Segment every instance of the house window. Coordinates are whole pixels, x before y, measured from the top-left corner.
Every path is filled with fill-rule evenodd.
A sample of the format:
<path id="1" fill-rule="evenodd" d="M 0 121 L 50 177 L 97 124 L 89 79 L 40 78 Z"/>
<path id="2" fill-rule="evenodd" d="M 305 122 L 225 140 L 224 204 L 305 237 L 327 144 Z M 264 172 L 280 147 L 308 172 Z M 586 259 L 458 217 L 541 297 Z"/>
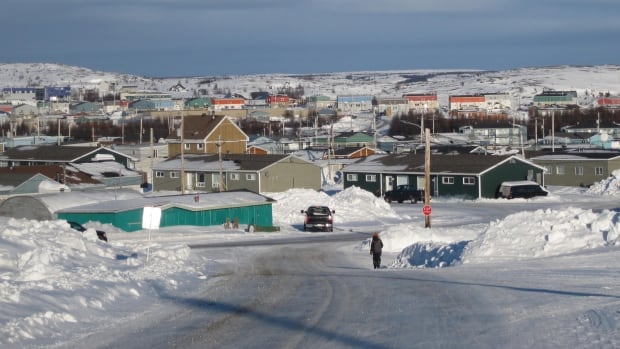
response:
<path id="1" fill-rule="evenodd" d="M 454 184 L 454 177 L 450 176 L 446 177 L 445 175 L 443 178 L 442 176 L 442 184 Z"/>
<path id="2" fill-rule="evenodd" d="M 158 150 L 156 149 L 154 149 L 152 155 L 153 158 L 157 158 L 158 156 Z"/>
<path id="3" fill-rule="evenodd" d="M 256 174 L 252 173 L 250 174 L 246 174 L 245 178 L 246 178 L 247 181 L 252 181 L 256 180 Z"/>
<path id="4" fill-rule="evenodd" d="M 357 178 L 357 174 L 347 174 L 347 181 L 351 181 L 353 182 L 358 180 Z"/>
<path id="5" fill-rule="evenodd" d="M 231 181 L 232 180 L 238 181 L 240 178 L 240 177 L 238 173 L 230 173 L 229 178 L 230 176 Z"/>
<path id="6" fill-rule="evenodd" d="M 475 185 L 475 177 L 463 177 L 463 184 L 466 185 Z"/>
<path id="7" fill-rule="evenodd" d="M 197 149 L 199 150 L 203 150 L 204 148 L 204 144 L 200 143 L 198 144 L 197 145 Z"/>
<path id="8" fill-rule="evenodd" d="M 564 175 L 565 173 L 565 169 L 563 165 L 560 165 L 556 166 L 556 174 L 559 175 Z"/>
<path id="9" fill-rule="evenodd" d="M 599 175 L 600 176 L 604 175 L 604 171 L 603 167 L 595 167 L 594 172 L 595 170 L 595 175 Z"/>
<path id="10" fill-rule="evenodd" d="M 576 166 L 575 169 L 575 175 L 579 176 L 583 176 L 584 175 L 584 171 L 583 166 Z"/>
<path id="11" fill-rule="evenodd" d="M 197 176 L 197 181 L 196 186 L 199 187 L 205 187 L 205 174 L 203 173 L 198 173 Z"/>
<path id="12" fill-rule="evenodd" d="M 367 175 L 365 176 L 366 182 L 376 182 L 376 175 Z"/>
<path id="13" fill-rule="evenodd" d="M 184 143 L 184 145 L 183 145 L 185 150 L 190 150 L 190 144 L 188 143 Z"/>
<path id="14" fill-rule="evenodd" d="M 171 171 L 170 174 L 170 178 L 180 178 L 180 176 L 179 172 L 175 171 Z"/>
<path id="15" fill-rule="evenodd" d="M 155 171 L 155 177 L 158 178 L 163 178 L 164 176 L 164 172 L 162 171 Z"/>

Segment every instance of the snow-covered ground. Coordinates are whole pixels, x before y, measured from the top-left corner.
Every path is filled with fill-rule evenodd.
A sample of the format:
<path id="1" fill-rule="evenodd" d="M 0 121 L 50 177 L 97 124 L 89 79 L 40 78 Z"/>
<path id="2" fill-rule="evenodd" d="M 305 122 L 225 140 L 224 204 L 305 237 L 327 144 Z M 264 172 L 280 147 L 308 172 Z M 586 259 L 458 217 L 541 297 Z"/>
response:
<path id="1" fill-rule="evenodd" d="M 0 347 L 13 348 L 59 345 L 69 336 L 76 333 L 97 332 L 121 321 L 131 321 L 133 313 L 155 303 L 163 291 L 181 292 L 199 287 L 223 265 L 231 262 L 193 253 L 187 244 L 199 242 L 230 241 L 311 235 L 300 230 L 301 220 L 300 208 L 317 203 L 326 204 L 336 210 L 336 234 L 351 231 L 379 231 L 385 245 L 384 264 L 390 269 L 415 271 L 421 268 L 460 268 L 472 272 L 466 265 L 484 265 L 489 268 L 500 263 L 502 270 L 509 273 L 512 265 L 516 270 L 523 261 L 540 260 L 541 264 L 556 263 L 554 258 L 596 251 L 618 253 L 619 214 L 614 210 L 595 208 L 601 206 L 612 206 L 619 197 L 618 174 L 588 190 L 560 187 L 550 188 L 551 194 L 545 198 L 505 200 L 438 200 L 433 202 L 432 229 L 424 228 L 420 205 L 397 204 L 391 205 L 356 187 L 340 190 L 336 187 L 324 192 L 298 189 L 269 195 L 278 201 L 273 206 L 274 221 L 282 230 L 276 233 L 250 233 L 243 230 L 225 230 L 220 227 L 183 227 L 125 233 L 107 225 L 89 223 L 86 233 L 74 232 L 65 221 L 34 221 L 2 217 L 0 232 Z M 581 277 L 595 288 L 616 290 L 620 285 L 597 284 L 596 274 L 613 266 L 601 264 L 594 258 L 586 265 L 580 265 L 592 273 Z M 94 228 L 108 231 L 109 244 L 98 240 Z M 368 240 L 351 243 L 352 251 L 367 250 Z M 562 280 L 556 280 L 558 290 L 562 288 Z M 568 301 L 564 306 L 568 309 L 573 305 Z M 540 273 L 541 283 L 546 274 Z"/>

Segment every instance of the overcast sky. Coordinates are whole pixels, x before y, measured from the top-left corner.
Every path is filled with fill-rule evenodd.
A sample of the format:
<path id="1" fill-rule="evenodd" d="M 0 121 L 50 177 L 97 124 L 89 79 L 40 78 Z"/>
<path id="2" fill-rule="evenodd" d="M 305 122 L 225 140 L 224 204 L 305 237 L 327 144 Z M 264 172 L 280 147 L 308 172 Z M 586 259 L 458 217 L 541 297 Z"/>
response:
<path id="1" fill-rule="evenodd" d="M 480 69 L 489 70 L 569 64 L 576 65 L 620 64 L 620 1 L 614 0 L 314 0 L 3 0 L 0 18 L 4 31 L 0 52 L 0 63 L 49 62 L 80 66 L 97 70 L 157 77 L 258 74 L 263 73 L 314 73 L 371 70 L 427 69 Z"/>

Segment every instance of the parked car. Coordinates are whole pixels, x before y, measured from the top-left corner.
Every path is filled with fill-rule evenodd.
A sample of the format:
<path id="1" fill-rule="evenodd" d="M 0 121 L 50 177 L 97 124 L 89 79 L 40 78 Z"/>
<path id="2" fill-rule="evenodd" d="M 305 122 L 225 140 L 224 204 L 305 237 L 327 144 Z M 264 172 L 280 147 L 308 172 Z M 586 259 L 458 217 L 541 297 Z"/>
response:
<path id="1" fill-rule="evenodd" d="M 301 210 L 301 213 L 305 214 L 304 227 L 304 231 L 318 230 L 332 232 L 333 230 L 333 215 L 335 214 L 335 210 L 331 210 L 328 206 L 310 206 L 305 210 Z"/>
<path id="2" fill-rule="evenodd" d="M 419 201 L 424 201 L 424 191 L 420 190 L 415 187 L 411 185 L 400 185 L 395 188 L 384 193 L 384 199 L 389 203 L 396 200 L 399 204 L 405 201 L 411 201 L 411 203 L 416 203 Z"/>
<path id="3" fill-rule="evenodd" d="M 507 182 L 502 182 L 498 190 L 496 197 L 499 198 L 513 199 L 514 198 L 531 198 L 537 196 L 547 196 L 549 192 L 536 182 L 532 181 L 505 181 Z"/>
<path id="4" fill-rule="evenodd" d="M 69 224 L 71 228 L 80 232 L 83 232 L 87 230 L 87 228 L 76 222 L 72 221 L 68 221 Z M 96 230 L 97 235 L 99 239 L 107 242 L 108 241 L 106 231 Z"/>

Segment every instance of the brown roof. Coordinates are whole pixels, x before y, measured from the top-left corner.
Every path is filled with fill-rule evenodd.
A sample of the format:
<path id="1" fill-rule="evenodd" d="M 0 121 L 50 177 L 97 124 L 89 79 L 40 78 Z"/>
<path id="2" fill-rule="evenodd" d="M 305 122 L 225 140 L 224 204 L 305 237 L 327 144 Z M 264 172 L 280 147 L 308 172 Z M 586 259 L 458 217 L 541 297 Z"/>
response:
<path id="1" fill-rule="evenodd" d="M 73 167 L 69 166 L 65 167 L 56 165 L 49 165 L 47 166 L 20 166 L 8 168 L 0 168 L 0 184 L 10 185 L 15 186 L 15 181 L 19 181 L 18 185 L 22 183 L 36 174 L 41 174 L 53 180 L 58 181 L 59 178 L 64 178 L 65 184 L 69 185 L 86 184 L 101 184 L 101 182 L 92 178 L 90 175 L 79 171 Z"/>
<path id="2" fill-rule="evenodd" d="M 98 147 L 63 146 L 51 145 L 43 145 L 39 146 L 26 146 L 11 148 L 7 149 L 4 153 L 0 155 L 0 159 L 9 159 L 18 161 L 22 160 L 39 161 L 71 162 L 98 149 Z"/>
<path id="3" fill-rule="evenodd" d="M 183 119 L 183 130 L 184 128 L 183 137 L 185 139 L 204 139 L 224 120 L 225 116 L 223 115 L 210 115 L 205 114 L 197 116 L 185 116 Z M 178 137 L 175 130 L 169 134 L 168 138 L 173 139 L 179 138 Z"/>

